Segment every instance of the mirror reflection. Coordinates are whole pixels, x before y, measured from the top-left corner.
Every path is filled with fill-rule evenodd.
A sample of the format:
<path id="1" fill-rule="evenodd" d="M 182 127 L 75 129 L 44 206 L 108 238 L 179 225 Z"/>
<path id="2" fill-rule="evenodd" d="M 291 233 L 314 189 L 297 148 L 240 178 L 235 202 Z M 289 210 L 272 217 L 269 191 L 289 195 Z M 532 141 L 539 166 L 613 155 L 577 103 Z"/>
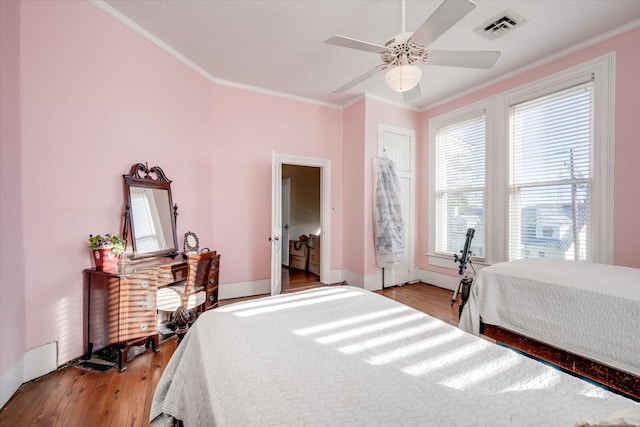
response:
<path id="1" fill-rule="evenodd" d="M 173 242 L 172 209 L 169 200 L 168 190 L 137 187 L 131 187 L 130 189 L 131 207 L 130 205 L 132 226 L 135 231 L 134 236 L 136 250 L 137 254 L 142 254 L 173 249 Z"/>

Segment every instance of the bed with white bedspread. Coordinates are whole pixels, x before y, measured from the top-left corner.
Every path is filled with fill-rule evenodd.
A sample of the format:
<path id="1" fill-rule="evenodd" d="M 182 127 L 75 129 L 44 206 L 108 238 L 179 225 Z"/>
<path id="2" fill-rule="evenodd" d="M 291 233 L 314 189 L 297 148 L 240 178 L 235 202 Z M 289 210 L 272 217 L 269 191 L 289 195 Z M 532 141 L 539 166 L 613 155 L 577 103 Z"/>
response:
<path id="1" fill-rule="evenodd" d="M 177 349 L 165 370 L 155 392 L 150 417 L 152 425 L 170 425 L 177 419 L 187 426 L 318 425 L 336 426 L 407 425 L 436 426 L 512 426 L 516 425 L 573 426 L 580 422 L 594 424 L 618 411 L 639 411 L 637 403 L 461 330 L 423 313 L 372 292 L 349 286 L 331 286 L 228 305 L 202 314 Z"/>
<path id="2" fill-rule="evenodd" d="M 552 259 L 536 258 L 495 264 L 480 271 L 473 283 L 469 299 L 462 313 L 459 328 L 477 335 L 480 330 L 480 321 L 487 325 L 494 325 L 632 374 L 640 377 L 640 270 L 626 267 Z"/>

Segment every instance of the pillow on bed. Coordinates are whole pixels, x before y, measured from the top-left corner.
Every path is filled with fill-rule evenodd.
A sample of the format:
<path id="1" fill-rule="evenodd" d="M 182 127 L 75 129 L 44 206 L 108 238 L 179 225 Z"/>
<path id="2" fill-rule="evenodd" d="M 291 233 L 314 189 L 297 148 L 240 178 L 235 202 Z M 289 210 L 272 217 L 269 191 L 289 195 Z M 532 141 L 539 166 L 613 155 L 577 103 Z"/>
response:
<path id="1" fill-rule="evenodd" d="M 621 410 L 612 414 L 604 420 L 597 424 L 583 423 L 576 424 L 576 427 L 603 427 L 626 426 L 633 426 L 640 427 L 640 405 L 635 405 L 635 407 Z"/>

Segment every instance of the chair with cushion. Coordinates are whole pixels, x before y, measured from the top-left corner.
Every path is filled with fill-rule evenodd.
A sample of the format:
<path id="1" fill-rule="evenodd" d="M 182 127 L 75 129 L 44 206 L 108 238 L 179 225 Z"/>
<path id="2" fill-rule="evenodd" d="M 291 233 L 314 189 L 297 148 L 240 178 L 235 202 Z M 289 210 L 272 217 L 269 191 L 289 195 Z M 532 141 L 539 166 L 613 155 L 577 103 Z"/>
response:
<path id="1" fill-rule="evenodd" d="M 180 341 L 188 329 L 188 324 L 191 318 L 197 316 L 197 312 L 203 312 L 206 295 L 206 289 L 210 279 L 210 275 L 212 271 L 212 264 L 216 255 L 216 250 L 187 256 L 188 271 L 186 280 L 173 285 L 161 287 L 157 290 L 157 310 L 163 312 L 168 312 L 173 313 L 173 321 L 176 326 L 176 333 Z"/>

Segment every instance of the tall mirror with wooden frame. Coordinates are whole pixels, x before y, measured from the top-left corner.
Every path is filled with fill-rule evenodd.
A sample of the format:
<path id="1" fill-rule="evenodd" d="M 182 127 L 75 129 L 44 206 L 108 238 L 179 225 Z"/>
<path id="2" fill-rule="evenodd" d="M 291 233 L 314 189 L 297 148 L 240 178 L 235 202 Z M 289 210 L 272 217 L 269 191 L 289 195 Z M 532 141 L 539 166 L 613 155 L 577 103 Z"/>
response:
<path id="1" fill-rule="evenodd" d="M 149 169 L 146 164 L 140 163 L 133 165 L 128 175 L 123 175 L 125 183 L 127 199 L 123 235 L 126 239 L 130 228 L 133 253 L 132 260 L 151 257 L 166 256 L 175 257 L 178 252 L 178 244 L 176 230 L 177 205 L 173 204 L 171 189 L 171 182 L 160 167 L 156 166 Z"/>

